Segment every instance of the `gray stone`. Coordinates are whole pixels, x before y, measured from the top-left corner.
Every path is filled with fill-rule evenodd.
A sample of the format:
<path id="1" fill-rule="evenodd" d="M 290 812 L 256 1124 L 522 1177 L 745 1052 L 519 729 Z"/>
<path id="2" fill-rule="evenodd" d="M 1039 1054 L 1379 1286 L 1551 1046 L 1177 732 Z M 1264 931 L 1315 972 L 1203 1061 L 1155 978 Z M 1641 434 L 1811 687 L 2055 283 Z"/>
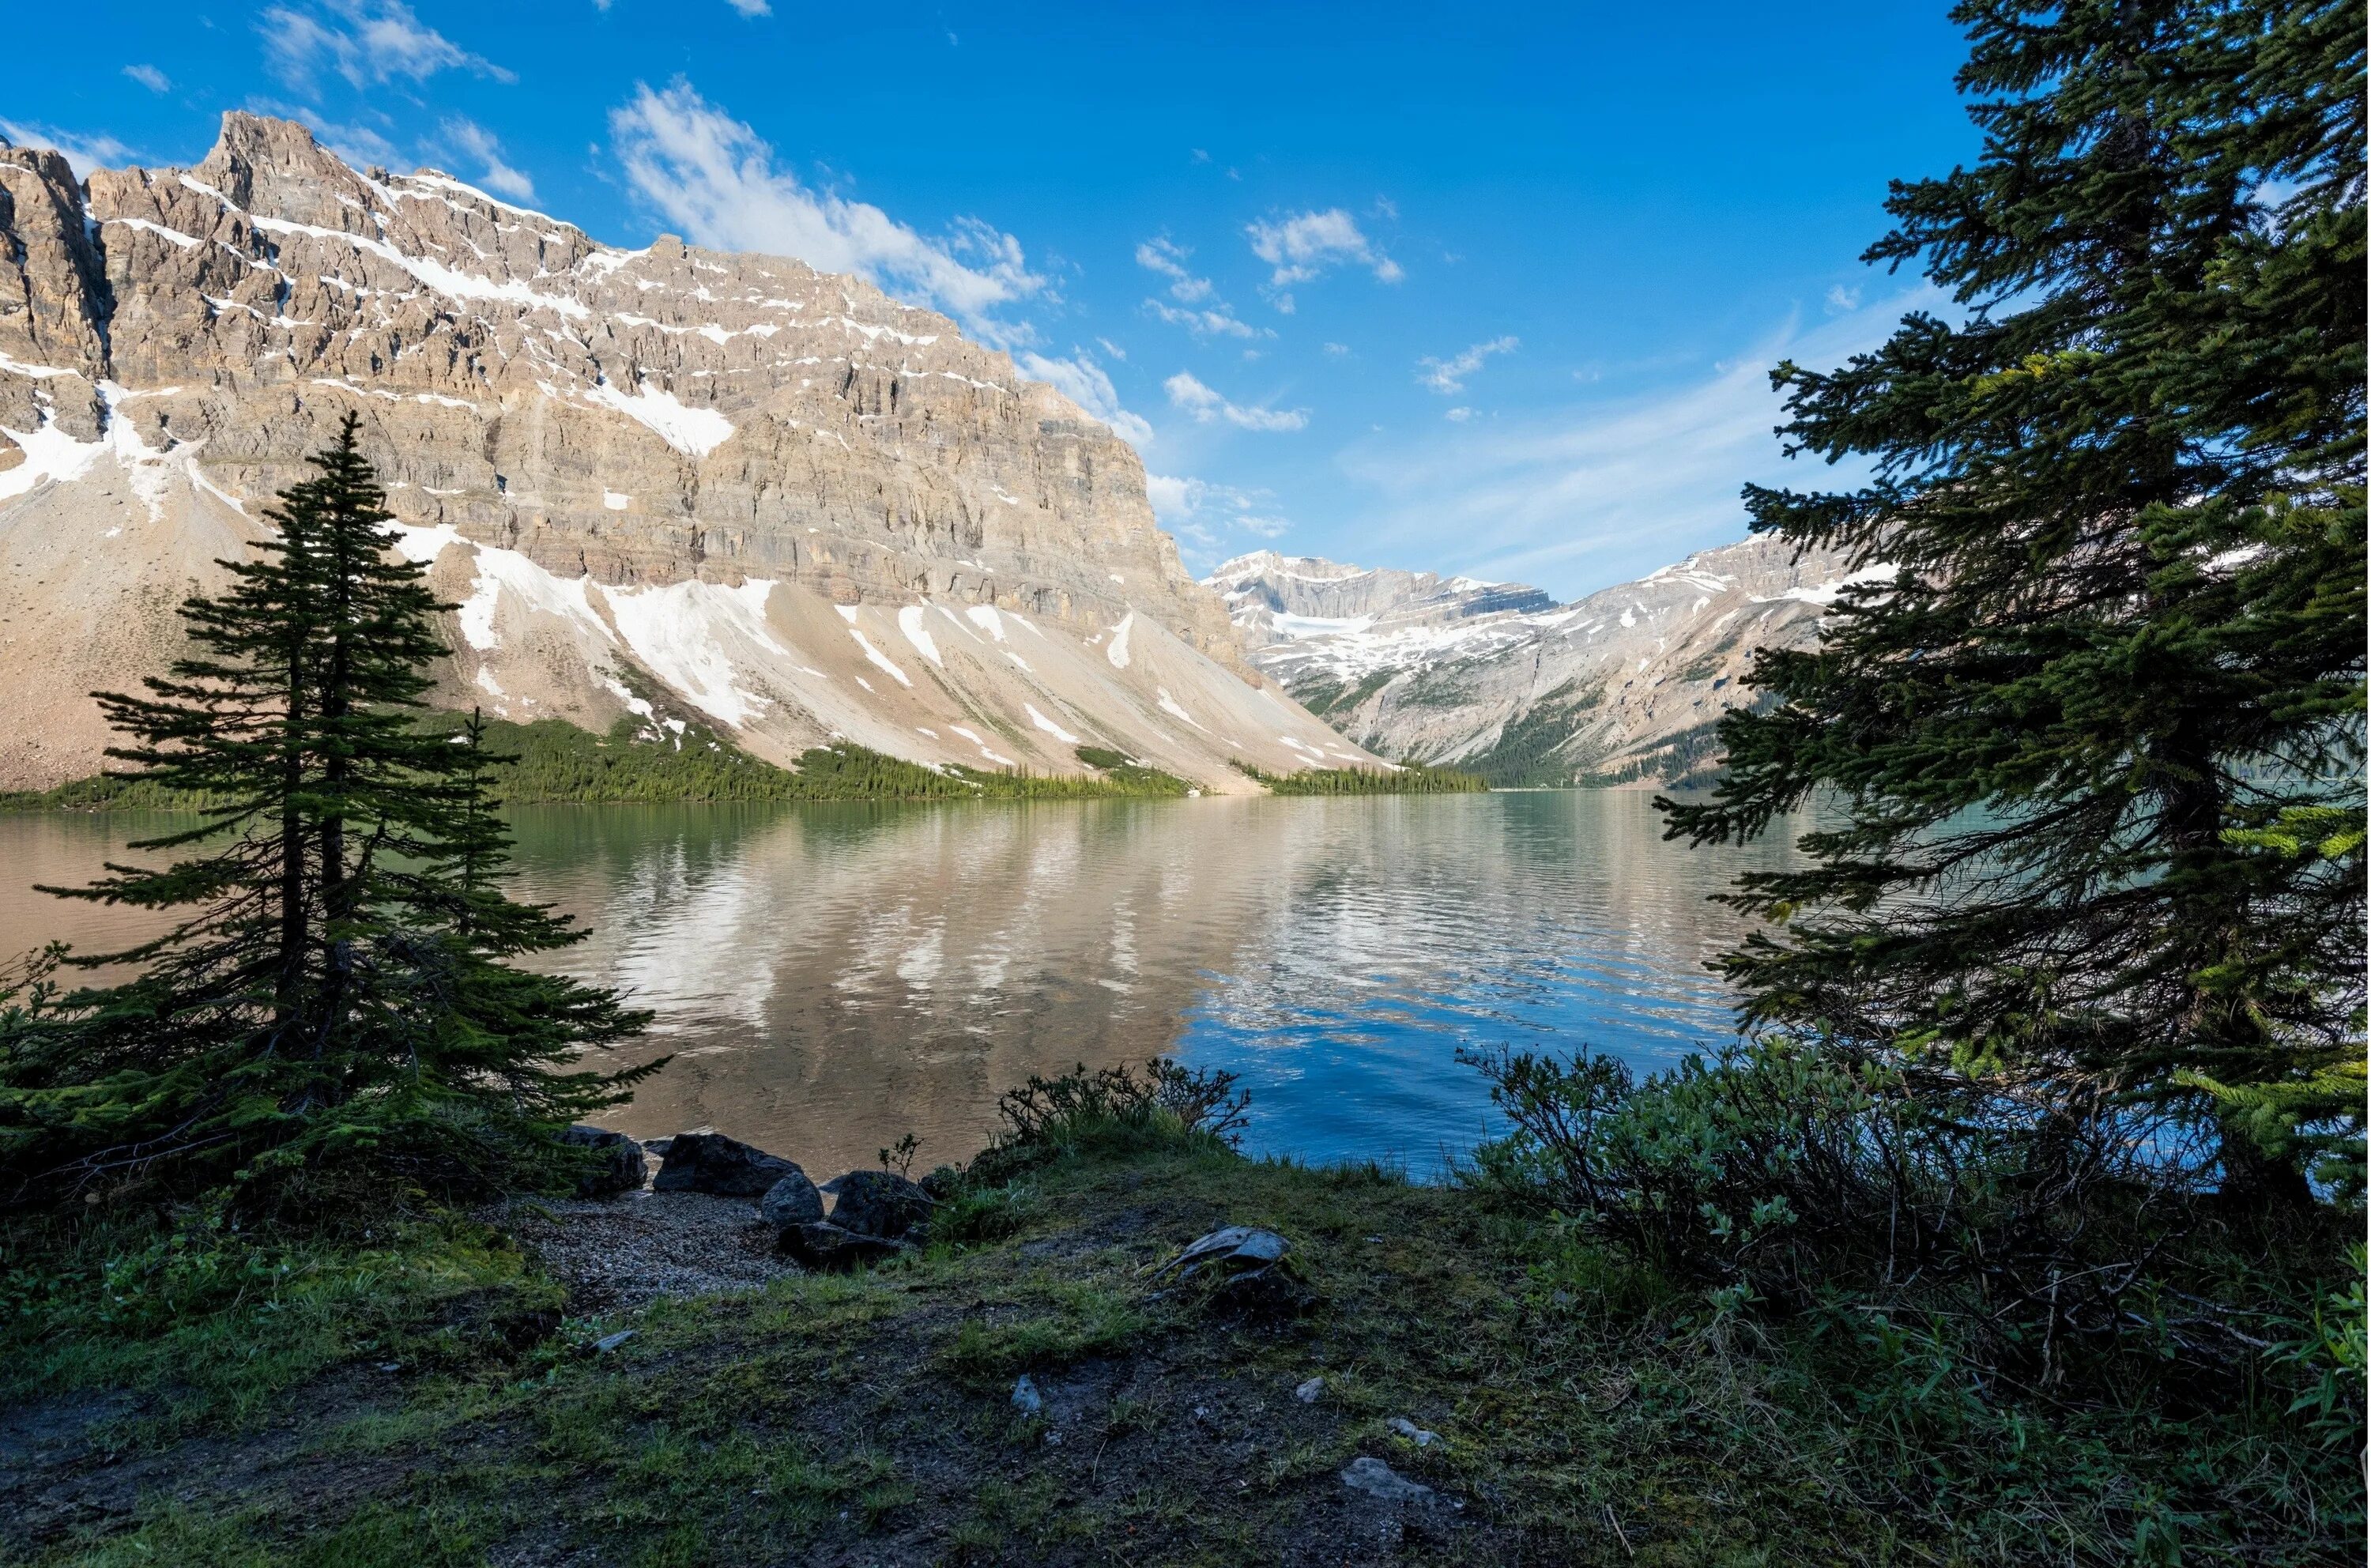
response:
<path id="1" fill-rule="evenodd" d="M 638 1331 L 629 1329 L 616 1332 L 596 1341 L 594 1347 L 596 1352 L 605 1354 L 614 1352 L 637 1336 Z"/>
<path id="2" fill-rule="evenodd" d="M 1401 1475 L 1381 1460 L 1367 1456 L 1355 1459 L 1340 1472 L 1341 1482 L 1350 1489 L 1388 1503 L 1419 1503 L 1428 1501 L 1438 1496 L 1433 1489 Z"/>
<path id="3" fill-rule="evenodd" d="M 657 1192 L 688 1191 L 732 1197 L 758 1198 L 788 1175 L 804 1175 L 793 1162 L 721 1135 L 709 1132 L 685 1132 L 673 1136 L 653 1185 Z"/>
<path id="4" fill-rule="evenodd" d="M 762 1215 L 780 1232 L 786 1232 L 799 1226 L 824 1220 L 825 1209 L 820 1193 L 804 1172 L 794 1168 L 766 1191 L 758 1205 Z"/>
<path id="5" fill-rule="evenodd" d="M 1387 1424 L 1388 1427 L 1401 1436 L 1412 1442 L 1420 1449 L 1443 1441 L 1437 1433 L 1417 1426 L 1406 1417 L 1394 1417 Z"/>
<path id="6" fill-rule="evenodd" d="M 642 1146 L 622 1133 L 586 1124 L 576 1124 L 564 1129 L 560 1139 L 564 1144 L 594 1150 L 594 1157 L 578 1181 L 578 1195 L 584 1197 L 604 1197 L 642 1188 L 649 1168 Z"/>
<path id="7" fill-rule="evenodd" d="M 795 1227 L 782 1233 L 781 1244 L 797 1259 L 812 1267 L 822 1269 L 848 1268 L 897 1255 L 909 1250 L 906 1242 L 852 1232 L 827 1221 L 816 1221 Z"/>
<path id="8" fill-rule="evenodd" d="M 861 1170 L 846 1173 L 826 1185 L 835 1199 L 830 1216 L 833 1224 L 858 1234 L 893 1239 L 904 1239 L 924 1226 L 935 1205 L 920 1185 L 893 1172 L 883 1170 Z"/>
<path id="9" fill-rule="evenodd" d="M 1305 1403 L 1313 1403 L 1319 1399 L 1324 1389 L 1325 1379 L 1322 1375 L 1308 1379 L 1296 1387 L 1294 1392 L 1296 1400 Z"/>
<path id="10" fill-rule="evenodd" d="M 1032 1416 L 1039 1414 L 1044 1407 L 1044 1398 L 1032 1378 L 1024 1374 L 1017 1379 L 1011 1395 L 1012 1405 L 1024 1415 Z"/>

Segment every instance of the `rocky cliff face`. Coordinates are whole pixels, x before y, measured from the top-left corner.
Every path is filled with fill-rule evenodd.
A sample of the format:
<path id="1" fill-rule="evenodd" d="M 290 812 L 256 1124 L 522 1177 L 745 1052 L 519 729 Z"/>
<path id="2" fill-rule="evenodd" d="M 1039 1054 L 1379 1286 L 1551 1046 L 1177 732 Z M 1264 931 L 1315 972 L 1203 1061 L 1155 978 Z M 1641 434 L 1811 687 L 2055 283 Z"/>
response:
<path id="1" fill-rule="evenodd" d="M 1718 765 L 1717 721 L 1749 695 L 1741 686 L 1756 648 L 1811 645 L 1822 613 L 1854 579 L 1838 558 L 1759 538 L 1700 553 L 1643 579 L 1559 605 L 1533 588 L 1361 569 L 1264 551 L 1226 563 L 1205 581 L 1224 596 L 1261 666 L 1345 734 L 1385 755 L 1445 763 L 1482 772 L 1498 784 L 1675 783 Z"/>
<path id="2" fill-rule="evenodd" d="M 0 147 L 0 667 L 27 696 L 0 717 L 0 786 L 37 786 L 95 770 L 105 738 L 87 689 L 131 685 L 171 655 L 177 602 L 265 530 L 264 508 L 346 412 L 357 412 L 411 553 L 457 604 L 444 697 L 522 720 L 558 715 L 603 730 L 620 716 L 694 709 L 778 761 L 835 735 L 916 760 L 1073 770 L 1078 743 L 1106 744 L 1224 789 L 1230 755 L 1278 768 L 1360 756 L 1244 661 L 1236 630 L 1153 525 L 1140 462 L 1108 429 L 938 316 L 787 259 L 710 253 L 669 238 L 627 252 L 437 174 L 353 170 L 292 123 L 235 113 L 197 167 L 99 171 L 82 188 L 55 154 Z"/>

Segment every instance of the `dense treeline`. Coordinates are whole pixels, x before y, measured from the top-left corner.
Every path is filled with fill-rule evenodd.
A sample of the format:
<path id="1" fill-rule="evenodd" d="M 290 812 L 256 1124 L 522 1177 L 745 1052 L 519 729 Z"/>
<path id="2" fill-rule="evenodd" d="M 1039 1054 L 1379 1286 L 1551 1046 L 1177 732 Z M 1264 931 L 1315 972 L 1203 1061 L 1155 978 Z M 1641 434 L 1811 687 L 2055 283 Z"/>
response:
<path id="1" fill-rule="evenodd" d="M 1272 773 L 1238 760 L 1232 766 L 1277 795 L 1369 795 L 1484 792 L 1490 787 L 1480 776 L 1413 763 L 1392 767 L 1309 768 L 1288 773 Z"/>

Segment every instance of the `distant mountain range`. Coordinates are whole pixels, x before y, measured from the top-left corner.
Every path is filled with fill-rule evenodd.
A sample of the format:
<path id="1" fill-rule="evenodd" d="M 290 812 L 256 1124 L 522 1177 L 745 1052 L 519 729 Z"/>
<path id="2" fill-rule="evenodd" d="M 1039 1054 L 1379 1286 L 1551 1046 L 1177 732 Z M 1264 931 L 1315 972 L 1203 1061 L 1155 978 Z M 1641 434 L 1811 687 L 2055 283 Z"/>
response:
<path id="1" fill-rule="evenodd" d="M 1226 562 L 1203 581 L 1221 594 L 1256 663 L 1345 736 L 1379 754 L 1476 770 L 1496 785 L 1675 785 L 1702 778 L 1718 765 L 1718 720 L 1749 697 L 1741 684 L 1759 646 L 1811 646 L 1823 613 L 1853 578 L 1839 557 L 1754 538 L 1699 553 L 1646 577 L 1562 605 L 1533 587 L 1354 566 L 1264 550 Z"/>

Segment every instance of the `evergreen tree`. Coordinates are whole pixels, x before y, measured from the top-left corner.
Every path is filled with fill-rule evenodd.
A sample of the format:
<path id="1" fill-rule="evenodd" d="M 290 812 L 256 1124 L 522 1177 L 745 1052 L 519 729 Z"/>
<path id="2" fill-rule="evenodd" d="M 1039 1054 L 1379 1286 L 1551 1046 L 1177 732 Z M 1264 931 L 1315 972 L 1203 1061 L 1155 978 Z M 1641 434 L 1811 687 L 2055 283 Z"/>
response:
<path id="1" fill-rule="evenodd" d="M 435 1181 L 477 1182 L 540 1147 L 572 1117 L 618 1100 L 635 1075 L 557 1070 L 584 1050 L 625 1039 L 645 1021 L 606 991 L 513 968 L 507 961 L 579 938 L 548 909 L 512 903 L 497 886 L 508 845 L 487 799 L 482 721 L 457 736 L 420 726 L 430 662 L 444 653 L 422 568 L 393 554 L 384 500 L 348 418 L 309 478 L 283 492 L 257 560 L 227 563 L 229 590 L 182 606 L 193 651 L 139 695 L 98 694 L 103 709 L 132 743 L 110 751 L 125 778 L 226 801 L 191 827 L 133 846 L 187 854 L 161 870 L 125 866 L 64 896 L 188 914 L 162 936 L 128 951 L 69 960 L 79 964 L 136 966 L 136 978 L 26 1007 L 0 1023 L 0 1165 L 23 1181 L 154 1174 L 185 1186 L 236 1173 L 296 1172 L 353 1158 Z"/>
<path id="2" fill-rule="evenodd" d="M 1744 492 L 1754 527 L 1891 572 L 1846 593 L 1815 651 L 1764 651 L 1752 680 L 1773 702 L 1724 722 L 1729 772 L 1712 801 L 1669 809 L 1671 836 L 1741 841 L 1814 796 L 1841 819 L 1805 838 L 1807 868 L 1745 877 L 1730 902 L 1777 923 L 1726 959 L 1749 1022 L 2041 1086 L 2072 1113 L 2135 1102 L 2220 1123 L 2226 1189 L 2302 1196 L 2301 1154 L 2361 1142 L 2364 971 L 2365 368 L 2364 10 L 2346 0 L 1970 0 L 1956 9 L 1973 43 L 1960 80 L 1984 140 L 1976 166 L 1891 190 L 1894 229 L 1865 259 L 1923 265 L 1965 317 L 1910 315 L 1883 347 L 1828 374 L 1782 363 L 1789 451 L 1871 460 L 1872 481 L 1846 493 Z"/>

